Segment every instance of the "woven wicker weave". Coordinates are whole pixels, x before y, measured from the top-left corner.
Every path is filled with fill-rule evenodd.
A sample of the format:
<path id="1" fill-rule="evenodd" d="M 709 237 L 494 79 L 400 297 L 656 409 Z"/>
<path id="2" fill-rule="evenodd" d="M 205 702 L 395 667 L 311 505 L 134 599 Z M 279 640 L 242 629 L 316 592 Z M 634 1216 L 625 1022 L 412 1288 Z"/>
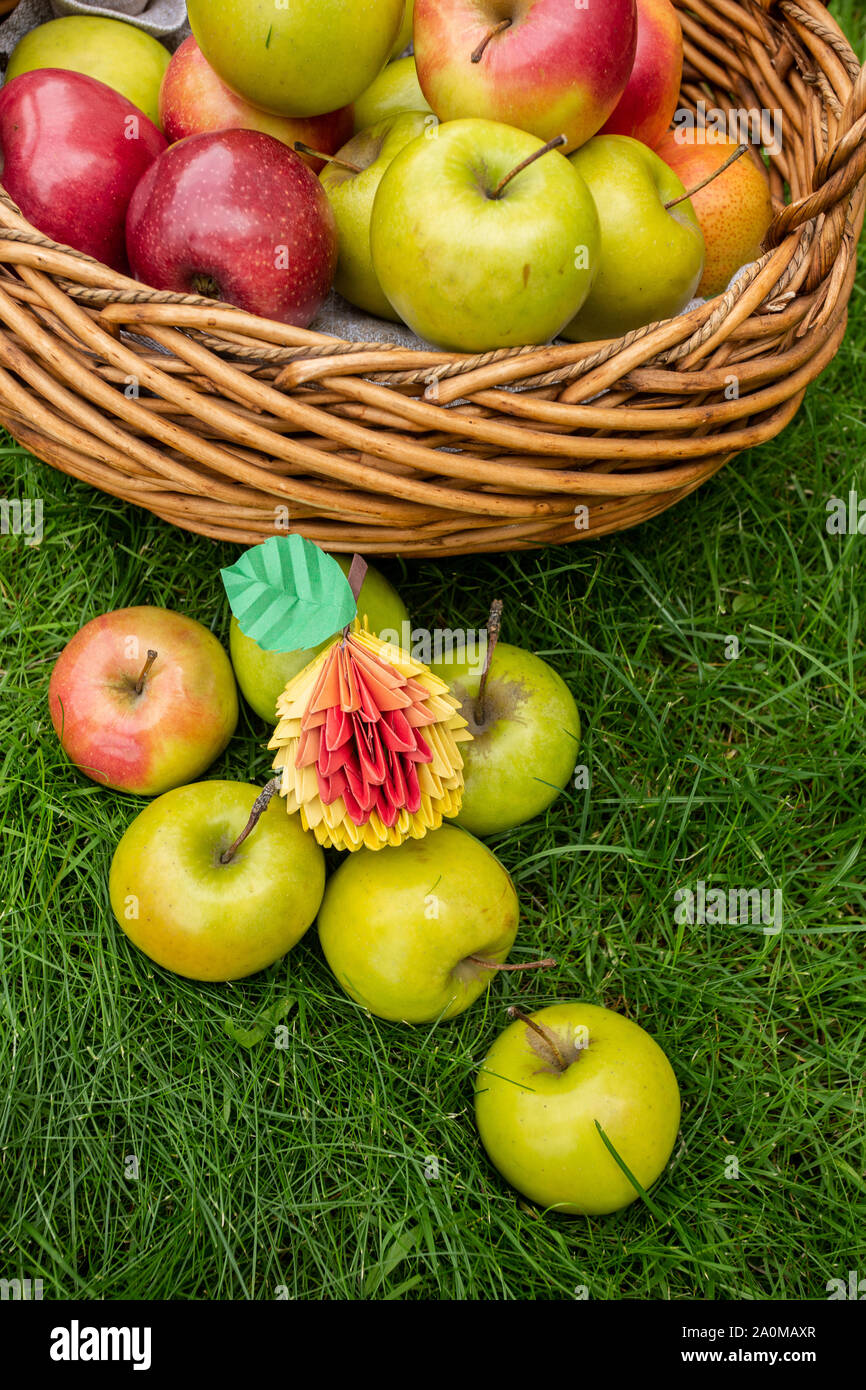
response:
<path id="1" fill-rule="evenodd" d="M 833 357 L 844 334 L 864 206 L 866 79 L 849 44 L 818 0 L 680 0 L 686 49 L 682 105 L 783 111 L 785 136 L 769 170 L 776 214 L 762 258 L 724 295 L 684 315 L 611 342 L 505 350 L 475 357 L 343 341 L 285 327 L 200 298 L 151 291 L 37 234 L 0 190 L 0 422 L 41 459 L 109 493 L 139 504 L 182 528 L 249 544 L 286 525 L 332 550 L 404 555 L 457 554 L 533 547 L 608 534 L 656 515 L 699 486 L 739 451 L 772 438 L 793 418 L 809 385 Z"/>

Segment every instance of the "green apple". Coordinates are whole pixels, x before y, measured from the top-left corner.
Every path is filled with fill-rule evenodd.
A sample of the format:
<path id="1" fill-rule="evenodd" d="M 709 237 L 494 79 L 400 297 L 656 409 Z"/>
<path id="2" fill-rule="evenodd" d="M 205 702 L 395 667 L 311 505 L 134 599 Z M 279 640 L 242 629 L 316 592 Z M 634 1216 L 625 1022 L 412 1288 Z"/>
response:
<path id="1" fill-rule="evenodd" d="M 208 62 L 231 89 L 255 106 L 282 116 L 318 116 L 350 104 L 368 88 L 391 56 L 404 15 L 404 0 L 292 0 L 283 4 L 272 0 L 188 0 L 188 14 L 192 31 Z"/>
<path id="2" fill-rule="evenodd" d="M 123 21 L 107 17 L 80 15 L 68 15 L 45 22 L 32 29 L 20 39 L 10 57 L 6 73 L 6 82 L 24 73 L 38 69 L 53 68 L 82 73 L 100 81 L 124 95 L 159 127 L 159 96 L 160 86 L 171 56 L 165 46 L 149 34 Z"/>
<path id="3" fill-rule="evenodd" d="M 349 301 L 366 312 L 395 321 L 397 315 L 382 290 L 373 267 L 370 246 L 370 225 L 375 198 L 384 173 L 398 153 L 425 132 L 425 116 L 419 112 L 406 112 L 386 117 L 355 136 L 338 153 L 319 175 L 336 217 L 339 243 L 339 259 L 333 287 Z M 345 161 L 361 171 L 357 174 L 337 161 Z"/>
<path id="4" fill-rule="evenodd" d="M 287 682 L 300 672 L 323 648 L 325 641 L 314 648 L 285 652 L 267 652 L 241 631 L 236 619 L 232 617 L 230 627 L 230 652 L 236 680 L 246 701 L 263 719 L 272 724 L 277 723 L 276 702 Z M 371 631 L 402 630 L 402 623 L 408 619 L 407 609 L 398 593 L 380 571 L 369 565 L 359 594 L 358 613 L 362 621 L 366 615 Z M 342 556 L 334 556 L 344 573 L 348 574 L 351 560 Z"/>
<path id="5" fill-rule="evenodd" d="M 601 251 L 598 272 L 591 290 L 577 317 L 563 331 L 563 336 L 576 342 L 616 338 L 644 325 L 676 315 L 695 294 L 704 266 L 705 244 L 694 209 L 688 199 L 666 210 L 665 204 L 685 194 L 681 181 L 659 156 L 635 138 L 619 135 L 597 136 L 569 157 L 589 188 L 597 208 L 601 226 Z"/>
<path id="6" fill-rule="evenodd" d="M 400 29 L 392 50 L 391 58 L 396 58 L 403 54 L 411 42 L 413 34 L 414 6 L 414 0 L 406 0 L 403 18 Z"/>
<path id="7" fill-rule="evenodd" d="M 354 116 L 356 133 L 367 129 L 386 117 L 406 112 L 424 112 L 432 115 L 432 110 L 422 92 L 418 81 L 414 58 L 410 55 L 390 63 L 354 104 Z"/>
<path id="8" fill-rule="evenodd" d="M 118 923 L 132 942 L 160 966 L 193 980 L 224 981 L 243 978 L 267 967 L 287 953 L 311 925 L 321 902 L 325 879 L 324 853 L 312 834 L 303 830 L 299 816 L 289 816 L 279 796 L 271 801 L 253 829 L 226 864 L 220 860 L 245 827 L 261 787 L 243 783 L 213 780 L 178 788 L 151 802 L 128 827 L 113 856 L 109 879 L 110 902 Z"/>
<path id="9" fill-rule="evenodd" d="M 597 1121 L 626 1165 L 645 1191 L 657 1180 L 669 1160 L 679 1128 L 680 1098 L 676 1077 L 664 1052 L 645 1030 L 619 1014 L 591 1004 L 570 1001 L 545 1008 L 529 1016 L 541 1034 L 521 1018 L 510 1025 L 492 1045 L 479 1071 L 476 1090 L 476 1123 L 489 1158 L 509 1184 L 534 1202 L 569 1214 L 604 1215 L 629 1205 L 639 1194 L 607 1148 L 596 1126 Z"/>
<path id="10" fill-rule="evenodd" d="M 469 1007 L 487 988 L 496 972 L 491 966 L 506 959 L 518 929 L 519 905 L 511 878 L 501 864 L 481 842 L 452 825 L 445 825 L 421 838 L 375 851 L 363 849 L 351 853 L 329 880 L 319 916 L 319 937 L 326 959 L 346 994 L 371 1012 L 386 1020 L 419 1023 L 454 1017 Z"/>
<path id="11" fill-rule="evenodd" d="M 529 651 L 500 642 L 493 651 L 482 706 L 478 700 L 481 677 L 480 665 L 452 659 L 434 663 L 431 669 L 449 684 L 473 735 L 473 742 L 463 745 L 465 791 L 457 823 L 474 834 L 486 836 L 515 827 L 545 811 L 573 774 L 580 737 L 580 720 L 573 696 L 559 675 L 544 660 Z"/>
<path id="12" fill-rule="evenodd" d="M 414 141 L 394 159 L 378 188 L 371 225 L 371 248 L 374 268 L 385 294 L 401 318 L 421 337 L 455 351 L 481 352 L 500 347 L 548 342 L 574 317 L 590 290 L 599 256 L 599 226 L 594 204 L 582 179 L 557 148 L 544 153 L 515 174 L 517 167 L 544 148 L 538 138 L 497 122 L 466 118 L 430 129 L 427 139 Z"/>

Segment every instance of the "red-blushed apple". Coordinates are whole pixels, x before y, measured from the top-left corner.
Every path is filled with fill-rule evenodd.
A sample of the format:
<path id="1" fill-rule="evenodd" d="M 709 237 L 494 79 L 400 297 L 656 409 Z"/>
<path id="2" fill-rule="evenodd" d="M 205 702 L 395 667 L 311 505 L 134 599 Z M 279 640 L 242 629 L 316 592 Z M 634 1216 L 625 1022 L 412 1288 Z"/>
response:
<path id="1" fill-rule="evenodd" d="M 127 828 L 114 853 L 109 878 L 109 895 L 116 921 L 132 942 L 161 967 L 197 981 L 227 981 L 243 978 L 269 966 L 288 952 L 310 927 L 321 902 L 325 879 L 324 855 L 313 835 L 303 830 L 298 815 L 289 816 L 281 805 L 266 802 L 266 789 L 243 783 L 216 780 L 175 788 L 150 803 Z"/>
<path id="2" fill-rule="evenodd" d="M 704 187 L 691 194 L 690 199 L 707 247 L 704 268 L 696 293 L 707 298 L 723 293 L 736 270 L 759 257 L 764 238 L 774 216 L 768 180 L 747 152 Z M 709 130 L 668 131 L 655 148 L 659 156 L 676 174 L 687 189 L 691 189 L 717 170 L 736 149 L 736 144 Z"/>
<path id="3" fill-rule="evenodd" d="M 182 614 L 148 605 L 111 611 L 88 622 L 67 644 L 54 666 L 49 685 L 49 707 L 53 726 L 69 759 L 95 782 L 120 790 L 152 797 L 201 775 L 225 749 L 239 718 L 237 691 L 229 658 L 217 638 L 205 626 Z"/>
<path id="4" fill-rule="evenodd" d="M 331 287 L 337 263 L 337 228 L 331 206 L 316 176 L 293 151 L 269 134 L 235 129 L 192 136 L 168 149 L 145 174 L 131 199 L 127 219 L 127 247 L 134 276 L 154 288 L 198 294 L 233 304 L 246 311 L 304 328 L 313 320 Z"/>
<path id="5" fill-rule="evenodd" d="M 423 0 L 416 0 L 414 20 L 414 49 L 419 83 L 432 109 L 443 122 L 469 117 L 480 117 L 514 126 L 547 141 L 562 133 L 567 137 L 566 150 L 577 148 L 598 131 L 623 94 L 634 59 L 637 31 L 636 0 L 608 0 L 578 4 L 571 0 Z"/>
<path id="6" fill-rule="evenodd" d="M 381 1018 L 420 1024 L 450 1018 L 466 1010 L 487 988 L 515 942 L 520 907 L 511 878 L 499 861 L 479 840 L 452 825 L 444 825 L 422 837 L 374 851 L 362 847 L 348 856 L 328 881 L 317 925 L 323 952 L 340 985 L 352 999 Z"/>
<path id="7" fill-rule="evenodd" d="M 601 134 L 620 134 L 634 137 L 653 147 L 669 127 L 677 107 L 683 68 L 683 40 L 681 23 L 671 0 L 637 0 L 637 44 L 634 62 L 625 90 L 617 105 L 601 129 Z"/>
<path id="8" fill-rule="evenodd" d="M 296 140 L 326 154 L 333 154 L 350 138 L 354 130 L 353 111 L 351 105 L 318 117 L 292 118 L 275 116 L 252 106 L 226 86 L 204 57 L 192 34 L 176 49 L 162 81 L 159 98 L 161 124 L 169 142 L 175 142 L 191 135 L 233 128 L 256 130 L 274 136 L 292 149 Z M 322 168 L 324 161 L 301 155 L 316 173 Z"/>
<path id="9" fill-rule="evenodd" d="M 0 90 L 0 155 L 3 187 L 32 225 L 49 238 L 85 253 L 120 272 L 128 271 L 124 229 L 128 204 L 141 177 L 167 147 L 163 135 L 149 119 L 125 97 L 102 82 L 81 73 L 47 68 L 21 74 Z"/>
<path id="10" fill-rule="evenodd" d="M 476 1121 L 482 1142 L 494 1166 L 512 1186 L 535 1203 L 567 1214 L 596 1216 L 615 1212 L 640 1196 L 604 1142 L 599 1126 L 644 1191 L 658 1179 L 670 1158 L 680 1124 L 680 1097 L 676 1077 L 664 1052 L 643 1028 L 614 1011 L 581 1002 L 554 1004 L 527 1016 L 514 1009 L 508 1012 L 517 1019 L 494 1041 L 479 1071 L 476 1086 Z"/>

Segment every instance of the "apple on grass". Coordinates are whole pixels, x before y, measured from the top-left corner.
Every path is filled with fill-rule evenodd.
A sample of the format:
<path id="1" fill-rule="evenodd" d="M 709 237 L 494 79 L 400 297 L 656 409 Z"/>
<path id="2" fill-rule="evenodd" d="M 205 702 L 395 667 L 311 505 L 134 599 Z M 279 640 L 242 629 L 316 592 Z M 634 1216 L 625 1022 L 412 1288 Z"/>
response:
<path id="1" fill-rule="evenodd" d="M 670 1158 L 679 1128 L 680 1098 L 676 1077 L 664 1052 L 643 1028 L 615 1012 L 583 1002 L 554 1004 L 528 1016 L 509 1010 L 516 1019 L 490 1047 L 476 1082 L 476 1124 L 488 1157 L 510 1185 L 533 1202 L 569 1214 L 599 1216 L 628 1207 L 640 1194 L 604 1143 L 598 1125 L 644 1191 L 658 1179 Z"/>
<path id="2" fill-rule="evenodd" d="M 619 135 L 597 136 L 570 157 L 570 162 L 582 176 L 594 200 L 601 226 L 601 245 L 597 275 L 583 307 L 561 336 L 576 342 L 618 338 L 632 330 L 677 315 L 696 293 L 704 265 L 705 247 L 697 217 L 676 174 L 653 151 L 635 139 Z"/>
<path id="3" fill-rule="evenodd" d="M 347 857 L 329 880 L 319 914 L 319 939 L 329 965 L 347 995 L 377 1016 L 387 1020 L 421 1023 L 450 1018 L 466 1010 L 486 989 L 514 943 L 520 910 L 511 877 L 484 844 L 454 825 L 444 825 L 421 838 L 375 851 L 360 849 Z"/>
<path id="4" fill-rule="evenodd" d="M 39 69 L 52 68 L 79 72 L 101 81 L 123 95 L 136 106 L 155 124 L 159 124 L 158 102 L 160 85 L 171 57 L 166 47 L 151 35 L 121 20 L 95 15 L 74 14 L 61 16 L 33 28 L 19 40 L 9 59 L 6 74 L 7 83 L 23 73 Z"/>
<path id="5" fill-rule="evenodd" d="M 337 259 L 337 232 L 332 210 L 318 179 L 296 154 L 271 135 L 254 131 L 231 129 L 192 136 L 169 148 L 140 181 L 131 200 L 127 217 L 127 247 L 134 276 L 154 288 L 198 294 L 234 305 L 249 312 L 306 329 L 331 288 Z"/>
<path id="6" fill-rule="evenodd" d="M 330 637 L 313 648 L 287 652 L 264 651 L 254 640 L 243 633 L 233 614 L 230 625 L 230 646 L 231 658 L 238 684 L 248 704 L 265 720 L 272 725 L 277 722 L 276 703 L 287 683 L 305 667 L 331 641 Z M 358 614 L 362 621 L 366 618 L 371 631 L 378 633 L 395 629 L 401 631 L 403 622 L 408 619 L 408 612 L 399 594 L 380 571 L 368 565 L 358 597 Z M 351 560 L 343 556 L 334 556 L 344 573 L 348 576 Z"/>
<path id="7" fill-rule="evenodd" d="M 747 152 L 706 185 L 691 194 L 690 201 L 702 231 L 706 247 L 706 259 L 696 294 L 708 298 L 723 293 L 737 269 L 758 258 L 773 216 L 773 210 L 768 179 Z M 655 147 L 657 153 L 674 171 L 687 188 L 693 188 L 715 172 L 738 149 L 735 143 L 706 130 L 676 131 L 666 133 Z"/>
<path id="8" fill-rule="evenodd" d="M 619 101 L 631 71 L 636 45 L 637 21 L 635 0 L 607 0 L 602 4 L 559 0 L 415 0 L 414 47 L 419 83 L 433 110 L 443 122 L 474 116 L 514 126 L 546 141 L 562 133 L 567 137 L 567 150 L 577 148 L 598 131 Z"/>
<path id="9" fill-rule="evenodd" d="M 398 153 L 426 131 L 426 117 L 419 112 L 404 113 L 386 117 L 350 140 L 320 174 L 320 180 L 330 200 L 338 228 L 339 256 L 333 287 L 351 303 L 369 313 L 391 321 L 398 317 L 381 288 L 373 266 L 370 244 L 370 229 L 375 198 L 385 172 Z"/>
<path id="10" fill-rule="evenodd" d="M 41 69 L 24 73 L 5 84 L 0 92 L 0 163 L 3 187 L 30 223 L 46 236 L 84 253 L 122 273 L 128 273 L 124 226 L 127 208 L 139 180 L 167 146 L 162 133 L 135 105 L 105 83 L 80 73 L 55 69 Z"/>
<path id="11" fill-rule="evenodd" d="M 300 0 L 251 4 L 249 0 L 188 0 L 188 16 L 192 31 L 209 63 L 228 86 L 251 104 L 281 116 L 317 116 L 350 104 L 366 89 L 388 61 L 397 40 L 404 15 L 404 0 Z"/>
<path id="12" fill-rule="evenodd" d="M 109 894 L 115 918 L 130 940 L 157 964 L 187 978 L 204 981 L 227 981 L 243 978 L 269 966 L 286 954 L 310 927 L 321 902 L 325 880 L 324 854 L 314 837 L 303 830 L 298 816 L 288 816 L 282 804 L 265 802 L 266 789 L 243 783 L 214 780 L 176 788 L 150 803 L 131 823 L 117 846 L 110 869 Z"/>
<path id="13" fill-rule="evenodd" d="M 163 79 L 159 95 L 159 109 L 162 126 L 169 141 L 175 142 L 191 135 L 233 128 L 257 130 L 270 135 L 292 148 L 297 141 L 326 154 L 333 154 L 351 137 L 354 128 L 352 107 L 348 106 L 327 114 L 308 118 L 291 118 L 275 116 L 252 106 L 228 88 L 204 57 L 194 37 L 190 35 L 176 50 Z M 324 161 L 302 153 L 302 157 L 316 173 L 323 167 Z"/>
<path id="14" fill-rule="evenodd" d="M 429 104 L 421 91 L 417 76 L 414 57 L 410 55 L 390 63 L 354 104 L 354 128 L 356 133 L 367 129 L 387 117 L 407 112 L 421 112 L 432 114 Z"/>
<path id="15" fill-rule="evenodd" d="M 620 134 L 636 138 L 654 148 L 670 125 L 678 104 L 683 64 L 683 40 L 681 22 L 671 0 L 637 0 L 637 43 L 634 63 L 625 89 L 617 105 L 601 129 L 600 134 Z"/>
<path id="16" fill-rule="evenodd" d="M 579 716 L 573 697 L 559 675 L 543 659 L 524 649 L 498 642 L 492 652 L 482 698 L 478 699 L 483 673 L 468 663 L 451 660 L 433 664 L 432 670 L 447 682 L 461 704 L 460 712 L 467 721 L 474 741 L 461 746 L 464 763 L 464 796 L 456 824 L 482 837 L 516 827 L 542 813 L 554 800 L 572 777 L 581 733 Z"/>
<path id="17" fill-rule="evenodd" d="M 156 607 L 142 606 L 117 610 L 91 620 L 68 642 L 52 671 L 49 686 L 49 705 L 52 724 L 69 759 L 92 779 L 117 790 L 154 796 L 202 774 L 224 750 L 236 727 L 238 716 L 237 692 L 230 662 L 221 644 L 207 628 L 185 615 Z"/>
<path id="18" fill-rule="evenodd" d="M 532 135 L 491 121 L 468 118 L 437 127 L 433 138 L 415 140 L 396 156 L 382 178 L 374 204 L 370 236 L 373 267 L 386 296 L 401 319 L 420 336 L 446 348 L 475 353 L 500 347 L 544 343 L 556 336 L 580 308 L 590 290 L 599 258 L 599 222 L 590 192 L 567 158 Z"/>

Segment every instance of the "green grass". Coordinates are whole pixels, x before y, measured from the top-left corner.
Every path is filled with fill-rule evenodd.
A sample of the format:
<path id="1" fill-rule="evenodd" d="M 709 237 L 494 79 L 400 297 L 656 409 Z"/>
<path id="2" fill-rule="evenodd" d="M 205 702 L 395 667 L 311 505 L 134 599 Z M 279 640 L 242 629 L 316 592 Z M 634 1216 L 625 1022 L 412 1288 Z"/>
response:
<path id="1" fill-rule="evenodd" d="M 216 570 L 240 552 L 180 532 L 52 472 L 9 445 L 0 456 L 0 496 L 44 498 L 45 538 L 37 548 L 13 536 L 0 539 L 0 1066 L 0 1277 L 43 1278 L 46 1298 L 322 1298 L 569 1298 L 583 1285 L 591 1298 L 824 1299 L 827 1279 L 866 1272 L 866 1154 L 863 1141 L 866 923 L 866 657 L 862 624 L 866 536 L 828 537 L 825 499 L 866 489 L 866 273 L 859 274 L 845 346 L 780 439 L 737 460 L 686 502 L 647 526 L 604 542 L 488 560 L 384 565 L 421 621 L 480 627 L 493 596 L 505 599 L 504 639 L 530 646 L 553 663 L 574 691 L 586 726 L 580 759 L 591 771 L 590 791 L 565 793 L 544 818 L 489 842 L 518 883 L 524 920 L 513 959 L 555 954 L 556 971 L 496 981 L 486 999 L 456 1021 L 427 1030 L 368 1019 L 335 985 L 312 930 L 288 958 L 248 983 L 196 986 L 154 967 L 128 944 L 109 912 L 106 877 L 115 844 L 142 802 L 95 787 L 65 762 L 46 715 L 48 673 L 64 643 L 95 613 L 132 603 L 164 604 L 199 617 L 225 639 L 228 616 Z M 671 1164 L 645 1204 L 604 1220 L 567 1219 L 525 1205 L 487 1163 L 472 1122 L 473 1075 L 514 1001 L 527 1008 L 574 996 L 617 1008 L 646 1027 L 668 1052 L 683 1091 L 682 1133 Z M 677 925 L 673 893 L 700 880 L 726 887 L 781 888 L 786 918 L 779 936 L 742 926 Z M 210 775 L 265 781 L 264 726 L 245 709 L 236 738 Z M 245 1029 L 292 997 L 287 1046 L 243 1045 L 224 1031 L 224 1017 Z M 862 6 L 836 7 L 849 31 L 863 30 Z"/>

